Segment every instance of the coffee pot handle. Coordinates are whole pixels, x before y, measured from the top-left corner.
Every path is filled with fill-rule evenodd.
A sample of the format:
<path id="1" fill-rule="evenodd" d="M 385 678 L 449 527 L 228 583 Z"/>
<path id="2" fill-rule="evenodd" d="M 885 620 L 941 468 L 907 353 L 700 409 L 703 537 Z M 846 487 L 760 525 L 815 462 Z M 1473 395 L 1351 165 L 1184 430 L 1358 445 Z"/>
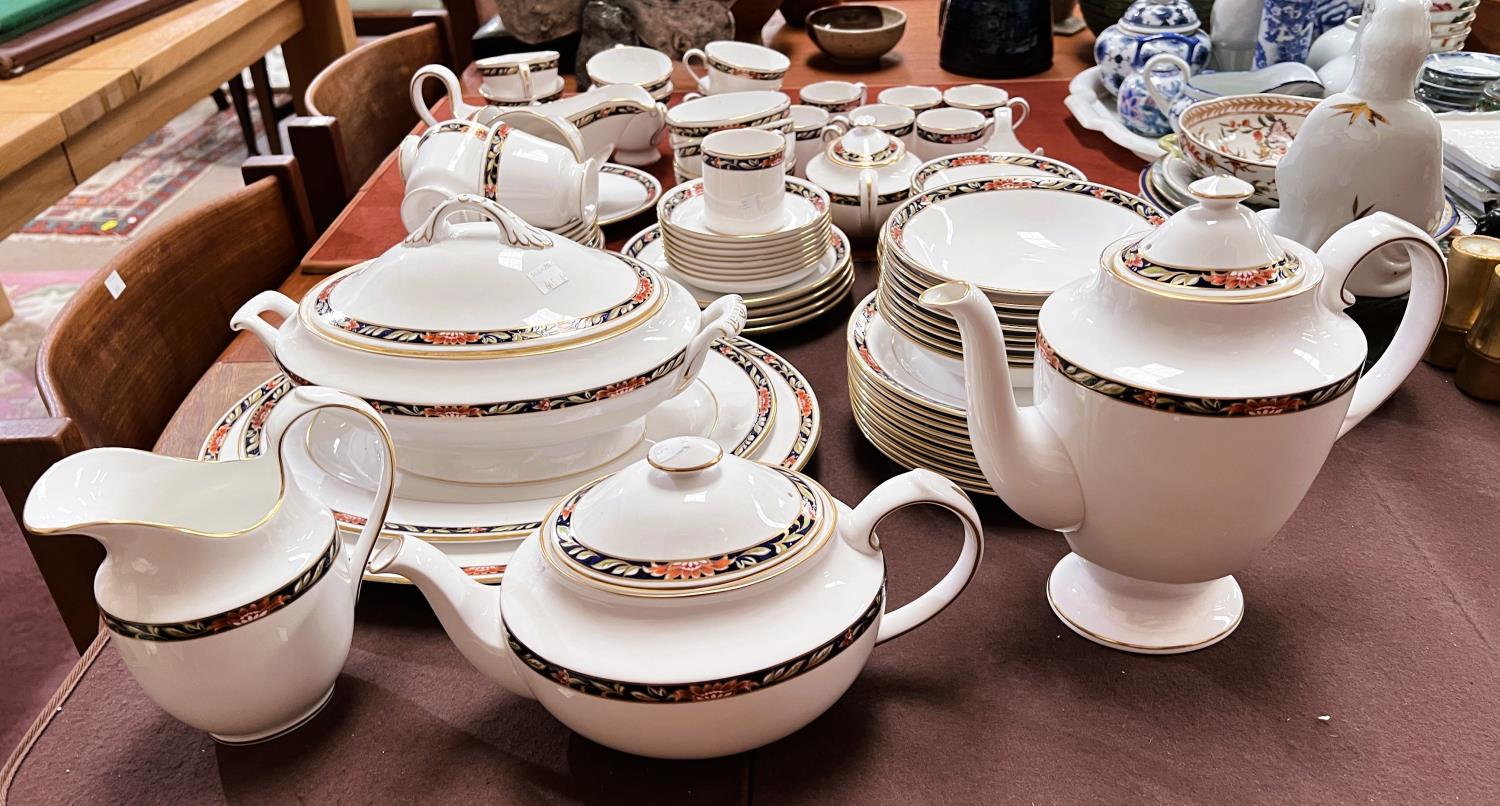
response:
<path id="1" fill-rule="evenodd" d="M 959 595 L 973 577 L 983 553 L 983 531 L 979 517 L 969 497 L 950 480 L 930 470 L 917 469 L 887 480 L 870 493 L 852 512 L 842 531 L 842 537 L 856 550 L 866 554 L 878 554 L 881 549 L 875 530 L 884 518 L 896 511 L 912 505 L 933 504 L 949 510 L 959 517 L 963 525 L 964 541 L 959 558 L 949 572 L 930 589 L 905 605 L 884 615 L 876 640 L 877 644 L 893 639 L 928 621 L 939 613 Z"/>
<path id="2" fill-rule="evenodd" d="M 429 126 L 436 126 L 439 122 L 428 107 L 423 96 L 423 89 L 428 79 L 436 79 L 443 83 L 448 93 L 452 109 L 452 118 L 459 119 L 466 117 L 466 107 L 461 100 L 461 85 L 456 75 L 444 65 L 430 64 L 417 69 L 413 75 L 409 88 L 410 99 L 414 109 L 425 124 Z"/>
<path id="3" fill-rule="evenodd" d="M 316 386 L 303 386 L 295 388 L 275 406 L 265 425 L 266 457 L 274 456 L 280 464 L 283 485 L 295 483 L 290 477 L 284 449 L 288 443 L 284 438 L 293 425 L 306 416 L 328 408 L 344 409 L 367 420 L 377 433 L 382 451 L 382 462 L 376 493 L 370 509 L 364 518 L 359 536 L 348 559 L 350 579 L 356 601 L 361 588 L 360 581 L 386 519 L 392 495 L 395 472 L 395 456 L 392 438 L 382 418 L 369 403 L 339 390 Z"/>
<path id="4" fill-rule="evenodd" d="M 496 224 L 507 243 L 516 247 L 530 249 L 541 249 L 554 245 L 548 234 L 532 226 L 511 211 L 494 201 L 474 194 L 461 194 L 443 201 L 435 207 L 423 224 L 408 235 L 403 244 L 409 247 L 424 247 L 443 241 L 452 235 L 452 226 L 448 219 L 456 213 L 470 213 Z"/>
<path id="5" fill-rule="evenodd" d="M 1388 246 L 1397 245 L 1405 247 L 1411 266 L 1411 291 L 1406 310 L 1391 343 L 1381 357 L 1359 380 L 1340 432 L 1341 437 L 1361 422 L 1390 396 L 1416 367 L 1440 323 L 1447 293 L 1447 268 L 1437 245 L 1427 233 L 1396 216 L 1380 212 L 1352 222 L 1333 234 L 1317 252 L 1325 268 L 1325 276 L 1318 291 L 1319 303 L 1340 316 L 1355 299 L 1344 289 L 1349 276 L 1363 259 Z"/>
<path id="6" fill-rule="evenodd" d="M 1004 105 L 1011 110 L 1012 118 L 1010 127 L 1012 131 L 1018 130 L 1021 126 L 1029 117 L 1030 106 L 1028 101 L 1024 98 L 1020 97 L 1013 97 Z"/>

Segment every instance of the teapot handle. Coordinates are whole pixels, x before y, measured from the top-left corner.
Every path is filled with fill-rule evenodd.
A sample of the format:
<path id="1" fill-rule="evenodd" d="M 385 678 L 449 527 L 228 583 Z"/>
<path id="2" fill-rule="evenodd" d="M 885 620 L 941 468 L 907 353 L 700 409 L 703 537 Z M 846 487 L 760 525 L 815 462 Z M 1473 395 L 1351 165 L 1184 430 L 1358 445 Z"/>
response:
<path id="1" fill-rule="evenodd" d="M 853 511 L 842 535 L 853 548 L 865 554 L 878 554 L 881 548 L 875 529 L 885 517 L 900 509 L 917 504 L 934 504 L 952 511 L 963 522 L 964 542 L 959 558 L 949 572 L 929 590 L 905 605 L 884 615 L 876 640 L 880 644 L 897 637 L 926 622 L 938 614 L 959 595 L 973 577 L 983 553 L 983 533 L 979 517 L 969 497 L 950 480 L 930 470 L 917 469 L 887 480 L 870 493 Z"/>
<path id="2" fill-rule="evenodd" d="M 326 408 L 341 408 L 363 417 L 371 424 L 380 438 L 383 457 L 376 494 L 349 559 L 353 596 L 358 599 L 361 578 L 385 522 L 391 500 L 395 473 L 395 454 L 391 435 L 379 414 L 365 401 L 339 390 L 315 386 L 297 387 L 273 409 L 264 429 L 267 449 L 263 456 L 276 456 L 280 464 L 283 486 L 291 482 L 285 455 L 285 435 L 293 425 L 304 417 Z"/>
<path id="3" fill-rule="evenodd" d="M 506 242 L 512 246 L 528 249 L 540 249 L 552 246 L 553 242 L 546 233 L 528 224 L 524 220 L 493 200 L 473 194 L 460 194 L 444 201 L 436 206 L 422 225 L 409 234 L 403 243 L 409 247 L 421 247 L 430 246 L 446 239 L 452 235 L 452 226 L 448 220 L 454 213 L 461 212 L 473 213 L 496 224 Z"/>
<path id="4" fill-rule="evenodd" d="M 1013 97 L 1004 105 L 1011 110 L 1012 118 L 1010 129 L 1013 131 L 1018 130 L 1021 126 L 1029 117 L 1030 106 L 1028 101 L 1024 98 L 1020 97 Z"/>
<path id="5" fill-rule="evenodd" d="M 859 220 L 859 228 L 862 233 L 873 234 L 878 229 L 875 225 L 878 218 L 878 176 L 872 168 L 863 168 L 858 176 Z"/>
<path id="6" fill-rule="evenodd" d="M 1140 73 L 1145 88 L 1149 96 L 1155 103 L 1164 117 L 1170 117 L 1169 112 L 1173 103 L 1156 86 L 1153 76 L 1153 71 L 1160 65 L 1169 65 L 1177 67 L 1182 73 L 1185 84 L 1187 79 L 1191 74 L 1191 69 L 1188 63 L 1174 54 L 1162 53 L 1154 56 L 1146 62 Z"/>
<path id="7" fill-rule="evenodd" d="M 747 311 L 740 295 L 730 294 L 718 298 L 701 312 L 699 331 L 686 347 L 684 359 L 687 369 L 677 391 L 685 389 L 696 379 L 704 364 L 709 350 L 716 341 L 737 336 L 746 323 Z"/>
<path id="8" fill-rule="evenodd" d="M 1447 269 L 1438 247 L 1429 235 L 1417 227 L 1390 214 L 1380 212 L 1352 222 L 1333 234 L 1317 253 L 1325 268 L 1325 276 L 1317 293 L 1319 301 L 1327 310 L 1340 315 L 1355 299 L 1344 289 L 1349 276 L 1363 259 L 1387 246 L 1398 245 L 1405 247 L 1411 264 L 1411 291 L 1407 308 L 1390 346 L 1358 382 L 1340 432 L 1340 438 L 1361 422 L 1390 396 L 1415 368 L 1440 323 L 1447 293 Z"/>
<path id="9" fill-rule="evenodd" d="M 417 69 L 413 75 L 409 87 L 410 99 L 414 109 L 425 124 L 429 126 L 435 126 L 439 123 L 425 102 L 423 95 L 423 89 L 428 79 L 436 79 L 443 83 L 450 99 L 453 119 L 467 118 L 466 106 L 461 99 L 461 86 L 458 78 L 451 70 L 441 64 L 430 64 Z"/>

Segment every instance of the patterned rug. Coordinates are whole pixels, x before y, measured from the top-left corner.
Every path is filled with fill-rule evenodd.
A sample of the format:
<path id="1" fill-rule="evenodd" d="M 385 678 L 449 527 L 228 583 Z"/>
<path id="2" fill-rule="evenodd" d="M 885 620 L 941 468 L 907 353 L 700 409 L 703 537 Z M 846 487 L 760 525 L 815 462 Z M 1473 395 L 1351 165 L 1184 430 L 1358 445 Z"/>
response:
<path id="1" fill-rule="evenodd" d="M 93 272 L 88 270 L 67 271 L 0 272 L 0 279 L 12 303 L 15 313 L 14 317 L 0 326 L 0 419 L 38 418 L 48 416 L 35 388 L 35 364 L 37 349 L 48 326 L 76 290 Z"/>
<path id="2" fill-rule="evenodd" d="M 149 221 L 152 215 L 198 180 L 209 166 L 230 159 L 243 160 L 245 146 L 233 109 L 215 112 L 197 122 L 176 119 L 157 131 L 24 226 L 15 237 L 28 238 L 93 240 L 128 238 Z"/>

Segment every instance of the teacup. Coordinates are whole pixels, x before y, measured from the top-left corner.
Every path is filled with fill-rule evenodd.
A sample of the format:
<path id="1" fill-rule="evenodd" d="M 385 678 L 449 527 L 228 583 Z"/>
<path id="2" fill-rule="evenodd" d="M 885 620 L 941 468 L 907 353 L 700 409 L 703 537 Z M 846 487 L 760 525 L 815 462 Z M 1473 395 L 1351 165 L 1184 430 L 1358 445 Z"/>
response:
<path id="1" fill-rule="evenodd" d="M 633 84 L 647 91 L 656 101 L 664 100 L 672 91 L 672 60 L 659 51 L 650 48 L 618 44 L 614 47 L 601 51 L 587 61 L 585 71 L 589 79 L 597 85 Z"/>
<path id="2" fill-rule="evenodd" d="M 400 211 L 403 225 L 410 231 L 424 222 L 432 210 L 451 197 L 464 193 L 479 194 L 501 203 L 536 227 L 558 228 L 577 221 L 592 225 L 597 212 L 599 166 L 594 160 L 582 159 L 575 148 L 535 136 L 501 121 L 492 126 L 469 120 L 450 120 L 430 129 L 414 142 L 409 138 L 402 144 L 401 165 L 405 170 L 406 188 Z M 544 123 L 545 116 L 535 116 Z"/>
<path id="3" fill-rule="evenodd" d="M 790 115 L 795 143 L 795 175 L 804 179 L 806 166 L 811 159 L 823 151 L 823 132 L 831 128 L 838 132 L 837 124 L 830 122 L 836 120 L 827 110 L 818 107 L 798 104 L 790 106 Z"/>
<path id="4" fill-rule="evenodd" d="M 705 224 L 714 231 L 731 235 L 749 235 L 769 233 L 779 228 L 783 221 L 787 144 L 783 135 L 758 129 L 736 129 L 713 133 L 703 140 L 702 163 Z"/>
<path id="5" fill-rule="evenodd" d="M 881 103 L 906 107 L 919 114 L 924 111 L 936 108 L 943 104 L 943 93 L 934 87 L 926 86 L 905 85 L 886 89 L 879 93 L 877 100 Z"/>
<path id="6" fill-rule="evenodd" d="M 481 79 L 481 92 L 488 99 L 504 102 L 527 101 L 550 95 L 561 88 L 561 79 L 558 72 L 560 56 L 555 49 L 511 54 L 481 59 L 474 64 Z"/>
<path id="7" fill-rule="evenodd" d="M 790 100 L 784 93 L 771 91 L 755 91 L 706 96 L 685 101 L 668 110 L 667 122 L 676 173 L 683 179 L 698 177 L 701 170 L 701 145 L 703 138 L 717 131 L 739 128 L 752 128 L 772 130 L 790 135 L 793 124 L 788 112 Z"/>
<path id="8" fill-rule="evenodd" d="M 812 83 L 802 88 L 799 93 L 802 104 L 821 108 L 833 113 L 846 112 L 865 102 L 867 89 L 863 82 L 850 82 L 830 80 Z"/>
<path id="9" fill-rule="evenodd" d="M 733 41 L 722 40 L 711 42 L 703 48 L 689 48 L 682 56 L 683 64 L 696 81 L 700 93 L 708 95 L 755 90 L 779 90 L 790 64 L 789 59 L 783 54 L 763 46 Z M 702 75 L 694 70 L 694 61 L 702 62 Z"/>
<path id="10" fill-rule="evenodd" d="M 850 111 L 847 116 L 840 116 L 834 119 L 847 127 L 852 119 L 871 118 L 871 125 L 902 141 L 910 148 L 914 137 L 916 113 L 909 108 L 886 103 L 876 103 L 857 107 Z"/>
<path id="11" fill-rule="evenodd" d="M 946 108 L 925 111 L 918 115 L 915 123 L 916 137 L 911 150 L 924 161 L 954 153 L 983 149 L 997 125 L 997 118 L 990 118 L 974 110 Z M 1009 117 L 1006 109 L 1004 117 Z"/>
<path id="12" fill-rule="evenodd" d="M 1029 103 L 1022 97 L 1011 98 L 1006 90 L 988 85 L 970 84 L 951 88 L 943 93 L 945 104 L 950 107 L 977 111 L 987 116 L 992 116 L 995 110 L 1003 106 L 1011 109 L 1014 126 L 1019 127 L 1029 114 Z"/>

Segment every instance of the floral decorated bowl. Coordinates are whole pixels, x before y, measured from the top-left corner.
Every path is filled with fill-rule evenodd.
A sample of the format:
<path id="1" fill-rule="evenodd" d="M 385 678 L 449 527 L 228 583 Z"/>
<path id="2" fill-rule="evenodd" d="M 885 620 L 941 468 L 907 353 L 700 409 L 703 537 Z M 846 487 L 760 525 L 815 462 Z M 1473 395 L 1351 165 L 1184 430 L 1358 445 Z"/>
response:
<path id="1" fill-rule="evenodd" d="M 1265 206 L 1279 205 L 1275 179 L 1277 165 L 1286 152 L 1307 116 L 1318 103 L 1316 99 L 1270 94 L 1251 94 L 1223 97 L 1192 104 L 1181 113 L 1179 143 L 1186 159 L 1196 176 L 1231 175 L 1250 183 L 1255 190 L 1250 203 Z"/>
<path id="2" fill-rule="evenodd" d="M 461 194 L 437 206 L 423 225 L 381 256 L 324 279 L 298 303 L 272 290 L 253 297 L 231 319 L 232 328 L 254 332 L 295 385 L 329 385 L 364 399 L 380 413 L 398 449 L 399 486 L 416 477 L 472 484 L 501 484 L 555 477 L 612 461 L 640 441 L 646 416 L 694 380 L 714 340 L 737 334 L 746 316 L 738 296 L 723 297 L 702 311 L 687 290 L 633 259 L 592 249 L 532 227 L 504 207 L 482 197 Z M 283 321 L 275 328 L 261 317 L 270 311 Z"/>

